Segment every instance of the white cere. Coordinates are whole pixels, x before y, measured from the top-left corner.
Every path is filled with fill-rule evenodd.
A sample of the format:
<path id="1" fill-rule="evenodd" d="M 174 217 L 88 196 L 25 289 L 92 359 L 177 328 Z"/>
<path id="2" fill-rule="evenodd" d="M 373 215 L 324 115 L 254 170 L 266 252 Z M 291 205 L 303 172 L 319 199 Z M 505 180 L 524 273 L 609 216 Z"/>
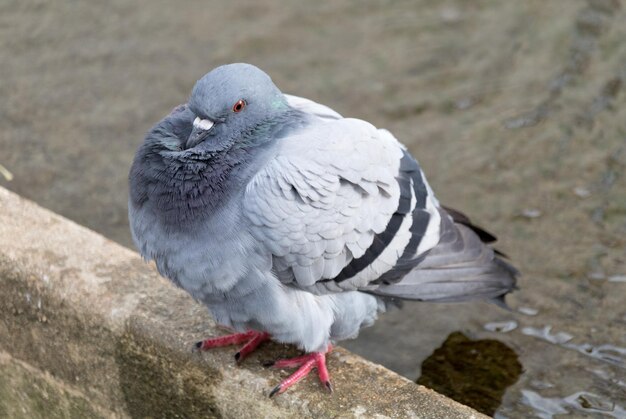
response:
<path id="1" fill-rule="evenodd" d="M 193 123 L 193 126 L 200 129 L 205 130 L 209 130 L 214 124 L 215 123 L 207 119 L 202 119 L 198 117 L 196 117 Z"/>

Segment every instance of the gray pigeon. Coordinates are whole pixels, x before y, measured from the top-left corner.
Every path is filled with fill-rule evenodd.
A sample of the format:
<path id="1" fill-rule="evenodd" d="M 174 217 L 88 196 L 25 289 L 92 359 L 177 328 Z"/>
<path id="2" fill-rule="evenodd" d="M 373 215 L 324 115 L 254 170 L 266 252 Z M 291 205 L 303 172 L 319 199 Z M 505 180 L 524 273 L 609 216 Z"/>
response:
<path id="1" fill-rule="evenodd" d="M 300 368 L 269 394 L 281 393 L 315 368 L 325 387 L 332 389 L 324 358 L 334 342 L 354 337 L 397 300 L 438 301 L 462 301 L 482 299 L 503 303 L 503 297 L 515 287 L 517 272 L 489 244 L 496 238 L 471 223 L 462 213 L 440 205 L 418 163 L 391 133 L 358 119 L 346 118 L 329 108 L 306 99 L 283 94 L 263 71 L 249 64 L 231 64 L 216 68 L 197 81 L 187 104 L 179 106 L 152 128 L 137 151 L 130 173 L 129 216 L 133 238 L 143 257 L 156 262 L 159 272 L 206 305 L 217 322 L 237 333 L 200 342 L 195 346 L 201 350 L 232 344 L 244 344 L 235 357 L 240 361 L 266 339 L 295 345 L 306 353 L 297 358 L 276 361 L 273 366 Z"/>

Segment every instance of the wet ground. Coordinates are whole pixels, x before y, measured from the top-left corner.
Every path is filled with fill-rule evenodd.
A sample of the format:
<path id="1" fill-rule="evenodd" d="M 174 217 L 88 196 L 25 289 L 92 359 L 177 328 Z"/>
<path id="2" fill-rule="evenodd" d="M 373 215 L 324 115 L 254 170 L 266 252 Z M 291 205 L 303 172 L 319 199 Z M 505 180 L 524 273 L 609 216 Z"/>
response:
<path id="1" fill-rule="evenodd" d="M 319 6 L 311 2 L 250 1 L 221 3 L 196 0 L 178 4 L 163 1 L 59 2 L 7 0 L 0 5 L 0 161 L 0 184 L 130 247 L 126 215 L 127 173 L 133 153 L 148 128 L 187 96 L 195 81 L 212 67 L 227 62 L 248 61 L 266 70 L 283 90 L 328 104 L 344 115 L 364 118 L 395 133 L 419 159 L 441 201 L 463 210 L 500 237 L 500 246 L 523 272 L 519 291 L 510 296 L 511 313 L 483 303 L 459 305 L 407 304 L 403 310 L 388 314 L 346 347 L 415 380 L 420 374 L 421 363 L 454 331 L 461 331 L 472 339 L 498 339 L 516 351 L 525 372 L 507 392 L 497 417 L 547 417 L 570 414 L 580 417 L 625 417 L 626 403 L 626 107 L 626 10 L 618 0 L 497 2 L 483 1 L 384 1 L 369 5 L 354 1 L 335 1 Z"/>

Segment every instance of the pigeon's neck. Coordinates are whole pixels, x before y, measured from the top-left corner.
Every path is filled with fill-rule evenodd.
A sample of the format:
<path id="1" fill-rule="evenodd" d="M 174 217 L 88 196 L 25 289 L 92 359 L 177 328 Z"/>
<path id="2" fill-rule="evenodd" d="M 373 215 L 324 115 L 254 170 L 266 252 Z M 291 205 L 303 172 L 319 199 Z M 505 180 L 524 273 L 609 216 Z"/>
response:
<path id="1" fill-rule="evenodd" d="M 247 153 L 245 149 L 232 149 L 228 152 L 205 156 L 167 156 L 164 171 L 157 174 L 160 184 L 155 188 L 156 200 L 152 204 L 157 206 L 156 213 L 163 223 L 168 225 L 189 226 L 193 227 L 199 219 L 206 221 L 207 217 L 215 213 L 222 207 L 234 196 L 239 194 L 256 171 L 264 157 L 271 153 L 272 143 L 267 143 L 262 150 L 256 150 L 252 153 Z"/>
<path id="2" fill-rule="evenodd" d="M 167 147 L 161 147 L 159 143 L 145 144 L 141 159 L 148 164 L 142 164 L 142 170 L 131 170 L 131 198 L 135 207 L 149 206 L 160 222 L 168 226 L 195 228 L 199 220 L 206 221 L 208 217 L 216 213 L 234 197 L 241 193 L 249 181 L 267 161 L 272 155 L 277 146 L 276 139 L 288 131 L 291 124 L 279 123 L 264 127 L 260 132 L 255 132 L 255 138 L 235 142 L 229 149 L 218 152 L 205 152 L 189 150 L 174 151 Z"/>

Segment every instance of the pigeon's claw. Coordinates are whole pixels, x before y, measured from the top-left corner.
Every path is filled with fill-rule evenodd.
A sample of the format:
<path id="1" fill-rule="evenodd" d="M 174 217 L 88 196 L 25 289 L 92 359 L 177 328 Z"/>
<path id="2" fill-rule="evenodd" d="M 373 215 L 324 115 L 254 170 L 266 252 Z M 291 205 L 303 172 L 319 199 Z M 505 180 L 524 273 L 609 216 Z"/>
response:
<path id="1" fill-rule="evenodd" d="M 235 355 L 236 362 L 240 362 L 251 353 L 263 342 L 270 339 L 270 335 L 265 332 L 249 331 L 244 333 L 238 333 L 207 339 L 196 343 L 194 347 L 194 351 L 204 351 L 214 348 L 240 344 L 245 343 Z"/>
<path id="2" fill-rule="evenodd" d="M 270 335 L 265 332 L 256 332 L 257 334 L 244 345 L 234 356 L 236 361 L 240 363 L 244 359 L 251 353 L 263 342 L 269 339 Z"/>
<path id="3" fill-rule="evenodd" d="M 282 393 L 305 377 L 315 368 L 317 368 L 319 379 L 330 392 L 332 392 L 332 387 L 329 374 L 326 365 L 326 353 L 330 352 L 332 348 L 329 346 L 328 350 L 324 353 L 320 352 L 316 352 L 288 359 L 284 359 L 278 360 L 271 364 L 265 364 L 274 368 L 298 368 L 297 371 L 284 380 L 271 391 L 269 395 L 270 398 L 276 395 Z"/>

